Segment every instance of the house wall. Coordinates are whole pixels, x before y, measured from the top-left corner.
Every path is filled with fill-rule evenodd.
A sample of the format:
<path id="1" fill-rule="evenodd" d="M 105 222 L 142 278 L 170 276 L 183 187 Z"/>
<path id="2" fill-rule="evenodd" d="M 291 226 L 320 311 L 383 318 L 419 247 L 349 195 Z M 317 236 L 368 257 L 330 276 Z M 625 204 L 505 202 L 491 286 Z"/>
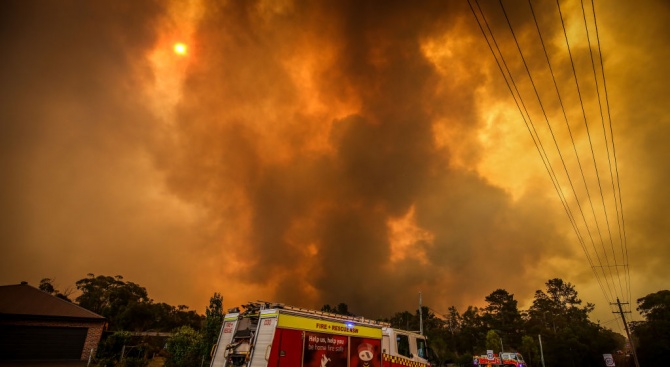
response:
<path id="1" fill-rule="evenodd" d="M 93 321 L 43 320 L 2 320 L 0 323 L 4 325 L 33 326 L 56 327 L 88 328 L 85 344 L 82 351 L 81 360 L 88 360 L 92 350 L 95 351 L 97 348 L 101 338 L 105 323 L 103 320 L 97 321 Z"/>

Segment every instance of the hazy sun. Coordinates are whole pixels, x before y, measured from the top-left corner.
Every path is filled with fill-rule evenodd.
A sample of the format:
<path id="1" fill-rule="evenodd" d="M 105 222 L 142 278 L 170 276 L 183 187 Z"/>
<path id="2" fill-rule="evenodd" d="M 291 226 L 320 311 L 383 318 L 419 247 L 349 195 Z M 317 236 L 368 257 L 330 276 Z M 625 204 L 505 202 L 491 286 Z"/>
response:
<path id="1" fill-rule="evenodd" d="M 187 51 L 187 47 L 185 44 L 181 43 L 176 43 L 174 46 L 174 52 L 179 55 L 186 55 Z"/>

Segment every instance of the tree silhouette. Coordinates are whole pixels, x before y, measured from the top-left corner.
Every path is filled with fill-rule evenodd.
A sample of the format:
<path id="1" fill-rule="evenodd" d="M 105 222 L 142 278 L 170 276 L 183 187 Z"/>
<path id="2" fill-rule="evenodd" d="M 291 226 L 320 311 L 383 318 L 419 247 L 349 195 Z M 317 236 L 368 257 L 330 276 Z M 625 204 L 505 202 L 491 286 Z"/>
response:
<path id="1" fill-rule="evenodd" d="M 670 290 L 663 290 L 649 294 L 637 300 L 638 305 L 637 309 L 646 321 L 633 323 L 633 332 L 638 342 L 637 349 L 640 365 L 646 366 L 659 365 L 664 365 L 667 361 L 667 356 L 670 355 Z"/>

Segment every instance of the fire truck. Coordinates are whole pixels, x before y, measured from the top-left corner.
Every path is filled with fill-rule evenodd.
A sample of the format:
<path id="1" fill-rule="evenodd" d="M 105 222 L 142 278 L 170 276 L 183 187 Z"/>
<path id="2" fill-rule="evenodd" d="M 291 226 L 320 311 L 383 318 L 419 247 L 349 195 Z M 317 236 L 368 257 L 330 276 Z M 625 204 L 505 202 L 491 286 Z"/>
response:
<path id="1" fill-rule="evenodd" d="M 473 364 L 476 366 L 484 366 L 499 367 L 503 366 L 508 367 L 526 367 L 526 365 L 521 354 L 513 352 L 503 352 L 499 355 L 494 353 L 490 359 L 488 355 L 473 356 Z"/>
<path id="2" fill-rule="evenodd" d="M 428 357 L 434 355 L 428 348 L 425 336 L 412 332 L 391 328 L 389 324 L 359 317 L 353 317 L 264 302 L 254 302 L 243 306 L 243 312 L 238 308 L 230 310 L 225 316 L 218 340 L 212 352 L 211 367 L 392 367 L 432 367 Z"/>

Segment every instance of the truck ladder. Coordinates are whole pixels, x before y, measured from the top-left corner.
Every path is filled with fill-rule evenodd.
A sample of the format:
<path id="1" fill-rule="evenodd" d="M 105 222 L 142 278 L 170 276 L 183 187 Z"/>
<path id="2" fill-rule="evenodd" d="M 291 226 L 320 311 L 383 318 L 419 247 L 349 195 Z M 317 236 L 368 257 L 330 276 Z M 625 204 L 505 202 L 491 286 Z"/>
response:
<path id="1" fill-rule="evenodd" d="M 228 362 L 227 366 L 249 366 L 251 362 L 251 357 L 253 353 L 260 324 L 260 311 L 265 308 L 265 304 L 251 302 L 244 306 L 245 311 L 238 316 L 238 323 L 231 342 L 226 348 L 227 350 Z"/>

